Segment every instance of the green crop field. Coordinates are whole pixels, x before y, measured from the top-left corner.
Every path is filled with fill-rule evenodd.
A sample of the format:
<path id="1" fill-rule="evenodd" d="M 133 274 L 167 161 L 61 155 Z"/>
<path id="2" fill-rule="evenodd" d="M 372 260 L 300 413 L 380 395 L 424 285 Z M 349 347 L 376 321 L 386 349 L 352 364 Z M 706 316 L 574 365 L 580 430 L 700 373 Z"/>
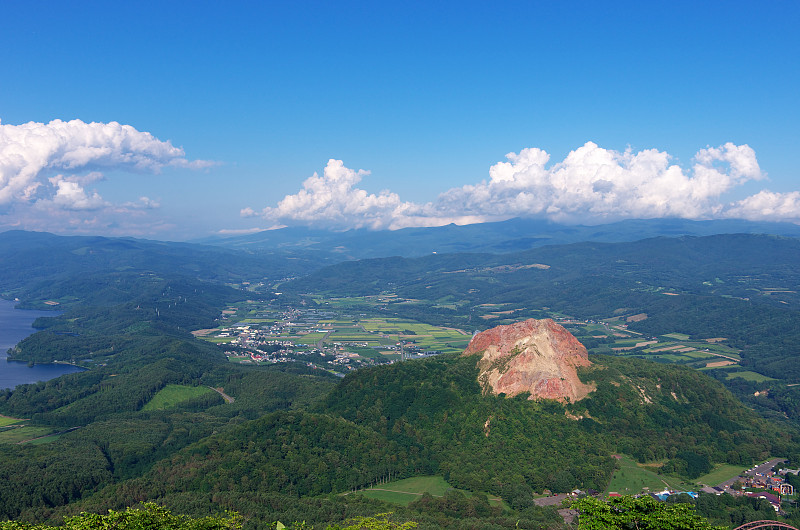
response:
<path id="1" fill-rule="evenodd" d="M 746 471 L 747 467 L 728 464 L 721 464 L 709 473 L 696 479 L 698 483 L 713 486 L 734 478 Z"/>
<path id="2" fill-rule="evenodd" d="M 18 423 L 23 420 L 15 418 L 0 415 L 0 427 L 4 427 L 10 425 L 12 425 Z"/>
<path id="3" fill-rule="evenodd" d="M 328 333 L 318 333 L 314 332 L 306 335 L 301 336 L 295 339 L 292 339 L 295 343 L 300 344 L 309 345 L 313 345 L 326 337 Z"/>
<path id="4" fill-rule="evenodd" d="M 199 337 L 200 339 L 216 344 L 226 344 L 232 342 L 234 339 L 234 337 L 217 337 L 207 336 L 205 337 Z"/>
<path id="5" fill-rule="evenodd" d="M 0 432 L 0 444 L 6 444 L 17 443 L 52 434 L 54 430 L 48 427 L 39 427 L 25 426 L 6 430 Z"/>
<path id="6" fill-rule="evenodd" d="M 773 381 L 774 379 L 755 372 L 749 371 L 743 371 L 739 372 L 729 372 L 727 375 L 727 379 L 731 379 L 739 377 L 748 381 L 758 382 Z"/>
<path id="7" fill-rule="evenodd" d="M 448 490 L 453 489 L 441 476 L 420 476 L 391 482 L 360 491 L 366 497 L 381 500 L 405 506 L 418 499 L 422 494 L 427 492 L 433 496 L 443 496 Z M 501 499 L 490 496 L 489 500 L 492 505 L 504 505 Z M 469 496 L 473 494 L 464 490 L 458 490 Z"/>
<path id="8" fill-rule="evenodd" d="M 39 438 L 35 438 L 35 439 L 24 442 L 25 444 L 34 445 L 41 445 L 45 444 L 50 443 L 60 438 L 63 434 L 53 434 L 55 435 L 46 436 Z"/>
<path id="9" fill-rule="evenodd" d="M 163 410 L 171 408 L 178 404 L 214 391 L 206 387 L 200 387 L 169 384 L 158 392 L 142 409 L 144 411 Z"/>
<path id="10" fill-rule="evenodd" d="M 689 335 L 678 333 L 669 333 L 671 334 L 666 334 L 662 337 L 666 337 L 681 341 L 685 341 L 689 339 L 690 337 Z"/>
<path id="11" fill-rule="evenodd" d="M 366 347 L 348 347 L 347 350 L 351 352 L 359 355 L 360 357 L 377 359 L 382 357 L 381 353 L 377 350 L 373 348 Z"/>
<path id="12" fill-rule="evenodd" d="M 605 493 L 614 492 L 622 494 L 638 494 L 646 488 L 651 492 L 661 491 L 666 488 L 683 491 L 692 490 L 695 486 L 675 477 L 661 475 L 640 466 L 631 458 L 625 455 L 620 455 L 620 469 L 615 472 Z"/>
<path id="13" fill-rule="evenodd" d="M 335 331 L 328 336 L 329 340 L 338 341 L 367 342 L 377 342 L 377 339 L 374 334 L 366 333 L 359 333 L 352 331 L 341 332 L 339 331 Z"/>

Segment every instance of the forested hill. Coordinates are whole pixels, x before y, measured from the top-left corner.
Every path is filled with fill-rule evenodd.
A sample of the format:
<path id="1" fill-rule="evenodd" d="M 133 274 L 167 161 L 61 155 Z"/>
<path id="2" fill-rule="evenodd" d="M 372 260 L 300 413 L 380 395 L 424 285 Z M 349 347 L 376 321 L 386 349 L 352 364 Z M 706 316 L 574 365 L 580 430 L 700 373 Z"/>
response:
<path id="1" fill-rule="evenodd" d="M 113 273 L 147 271 L 213 282 L 236 283 L 247 281 L 273 281 L 288 276 L 295 276 L 319 267 L 325 262 L 297 251 L 289 261 L 285 254 L 262 252 L 257 254 L 218 247 L 127 238 L 115 238 L 80 236 L 58 236 L 46 233 L 9 231 L 0 233 L 0 295 L 27 300 L 45 292 L 53 281 L 79 282 L 97 274 L 106 275 Z M 102 282 L 95 285 L 73 285 L 70 289 L 76 293 L 88 294 Z"/>
<path id="2" fill-rule="evenodd" d="M 655 238 L 626 243 L 583 243 L 543 247 L 522 252 L 501 254 L 440 254 L 417 258 L 390 257 L 347 262 L 327 267 L 291 284 L 294 290 L 342 292 L 376 294 L 388 288 L 413 289 L 421 287 L 437 289 L 429 298 L 451 294 L 457 290 L 463 291 L 465 301 L 478 302 L 538 283 L 553 282 L 567 283 L 578 278 L 599 277 L 657 290 L 721 296 L 752 295 L 754 289 L 775 286 L 797 287 L 800 282 L 800 273 L 794 265 L 800 257 L 800 239 L 765 235 L 727 234 L 704 237 Z M 800 297 L 786 295 L 780 300 L 800 309 Z M 470 294 L 463 289 L 467 282 L 477 283 L 481 290 Z M 606 284 L 596 285 L 597 296 L 604 295 Z M 776 301 L 773 295 L 758 301 Z M 441 292 L 450 283 L 450 292 Z"/>
<path id="3" fill-rule="evenodd" d="M 482 394 L 477 379 L 476 357 L 441 357 L 431 360 L 361 370 L 345 378 L 324 401 L 324 410 L 384 434 L 412 454 L 419 454 L 419 464 L 425 471 L 444 474 L 453 483 L 471 490 L 489 490 L 512 500 L 522 485 L 526 491 L 568 491 L 575 487 L 603 489 L 614 466 L 612 453 L 632 454 L 642 462 L 667 461 L 662 470 L 693 478 L 708 471 L 711 463 L 756 461 L 770 454 L 800 455 L 800 440 L 794 428 L 780 432 L 745 407 L 717 382 L 693 370 L 630 359 L 593 356 L 594 366 L 580 372 L 582 380 L 596 385 L 596 390 L 580 401 L 565 406 L 551 400 L 529 401 L 526 394 L 512 399 Z"/>
<path id="4" fill-rule="evenodd" d="M 309 411 L 275 412 L 193 443 L 158 463 L 142 475 L 107 487 L 77 506 L 81 509 L 119 508 L 141 500 L 154 500 L 178 511 L 200 514 L 231 507 L 263 520 L 276 513 L 296 513 L 305 518 L 334 518 L 359 506 L 359 497 L 319 496 L 345 492 L 386 479 L 439 473 L 456 487 L 500 495 L 515 512 L 490 520 L 499 527 L 540 528 L 548 516 L 532 505 L 532 492 L 567 492 L 577 487 L 604 489 L 617 464 L 613 454 L 628 453 L 645 463 L 659 464 L 664 471 L 691 479 L 708 472 L 715 463 L 744 464 L 778 454 L 800 459 L 800 440 L 795 430 L 777 427 L 757 417 L 714 380 L 689 369 L 634 360 L 595 357 L 595 366 L 581 375 L 598 389 L 587 398 L 573 405 L 481 394 L 474 357 L 442 356 L 430 359 L 360 370 L 349 375 Z M 462 515 L 469 523 L 448 522 L 451 528 L 488 527 L 490 519 L 476 520 L 478 511 Z M 414 514 L 414 520 L 431 520 L 431 513 Z M 456 509 L 448 500 L 448 512 Z"/>

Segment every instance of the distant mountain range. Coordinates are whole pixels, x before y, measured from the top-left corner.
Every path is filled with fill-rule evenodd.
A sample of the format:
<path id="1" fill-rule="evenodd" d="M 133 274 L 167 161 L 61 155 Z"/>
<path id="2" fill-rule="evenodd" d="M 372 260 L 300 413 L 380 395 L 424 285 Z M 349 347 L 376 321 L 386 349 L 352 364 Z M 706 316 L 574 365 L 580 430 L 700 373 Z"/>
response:
<path id="1" fill-rule="evenodd" d="M 301 227 L 267 230 L 244 236 L 204 238 L 192 242 L 253 251 L 264 251 L 317 253 L 333 261 L 393 256 L 417 257 L 435 253 L 477 252 L 496 253 L 514 252 L 543 246 L 583 242 L 627 242 L 661 236 L 704 236 L 730 233 L 771 234 L 800 238 L 800 226 L 789 223 L 754 222 L 742 220 L 721 220 L 695 221 L 683 219 L 661 219 L 627 220 L 609 224 L 589 226 L 556 224 L 541 220 L 515 218 L 507 221 L 459 226 L 452 224 L 440 227 L 412 228 L 376 231 L 361 229 L 339 232 Z"/>

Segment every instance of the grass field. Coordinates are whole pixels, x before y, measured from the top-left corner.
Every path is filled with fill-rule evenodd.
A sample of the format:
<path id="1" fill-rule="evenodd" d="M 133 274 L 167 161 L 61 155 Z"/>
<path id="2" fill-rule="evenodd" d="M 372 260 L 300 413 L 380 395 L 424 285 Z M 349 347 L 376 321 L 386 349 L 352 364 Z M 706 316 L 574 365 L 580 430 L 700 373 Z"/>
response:
<path id="1" fill-rule="evenodd" d="M 34 445 L 40 445 L 50 443 L 60 438 L 63 434 L 54 434 L 54 435 L 37 438 L 24 443 Z"/>
<path id="2" fill-rule="evenodd" d="M 0 427 L 3 427 L 11 425 L 18 423 L 23 420 L 15 418 L 0 415 Z"/>
<path id="3" fill-rule="evenodd" d="M 417 499 L 426 492 L 434 496 L 443 496 L 448 490 L 453 489 L 441 476 L 420 476 L 391 482 L 361 491 L 365 497 L 381 500 L 405 506 Z M 490 504 L 505 506 L 500 498 L 489 496 Z M 458 490 L 469 496 L 473 494 L 464 490 Z"/>
<path id="4" fill-rule="evenodd" d="M 321 333 L 314 332 L 301 336 L 295 339 L 293 339 L 296 344 L 314 345 L 318 342 L 326 337 L 328 333 Z"/>
<path id="5" fill-rule="evenodd" d="M 774 379 L 755 372 L 749 371 L 742 371 L 740 372 L 731 372 L 727 374 L 727 379 L 731 379 L 739 377 L 747 381 L 760 382 L 769 381 L 773 381 Z"/>
<path id="6" fill-rule="evenodd" d="M 201 396 L 214 391 L 206 387 L 201 387 L 169 384 L 158 392 L 142 409 L 144 411 L 163 410 L 168 409 L 193 398 Z"/>
<path id="7" fill-rule="evenodd" d="M 233 341 L 235 337 L 212 337 L 206 336 L 208 337 L 198 337 L 202 340 L 216 344 L 224 344 L 229 343 Z"/>
<path id="8" fill-rule="evenodd" d="M 730 479 L 738 476 L 748 469 L 743 466 L 739 466 L 728 464 L 721 464 L 709 473 L 696 479 L 698 483 L 714 486 Z"/>
<path id="9" fill-rule="evenodd" d="M 693 489 L 695 486 L 675 477 L 661 475 L 640 466 L 631 458 L 625 455 L 620 455 L 620 469 L 615 472 L 608 487 L 606 492 L 616 492 L 622 494 L 636 494 L 641 492 L 646 488 L 651 492 L 661 491 L 666 488 L 684 491 Z"/>
<path id="10" fill-rule="evenodd" d="M 0 432 L 0 444 L 4 444 L 17 443 L 54 433 L 53 429 L 48 427 L 38 427 L 27 426 L 10 429 Z"/>
<path id="11" fill-rule="evenodd" d="M 377 350 L 373 348 L 357 347 L 348 347 L 347 350 L 357 354 L 361 357 L 367 358 L 378 359 L 382 357 L 381 353 Z"/>
<path id="12" fill-rule="evenodd" d="M 663 337 L 671 338 L 676 340 L 683 341 L 687 341 L 690 337 L 689 335 L 678 333 L 672 333 L 668 334 L 664 334 Z"/>

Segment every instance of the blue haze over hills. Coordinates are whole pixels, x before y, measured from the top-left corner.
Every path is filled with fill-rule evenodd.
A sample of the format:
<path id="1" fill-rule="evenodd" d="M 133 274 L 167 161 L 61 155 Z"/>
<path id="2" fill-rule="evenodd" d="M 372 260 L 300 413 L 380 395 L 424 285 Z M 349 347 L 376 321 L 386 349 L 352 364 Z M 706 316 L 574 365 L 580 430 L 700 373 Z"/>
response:
<path id="1" fill-rule="evenodd" d="M 514 218 L 506 221 L 458 226 L 453 224 L 440 227 L 407 228 L 394 231 L 357 229 L 340 232 L 303 227 L 292 227 L 258 232 L 244 236 L 199 239 L 194 242 L 255 251 L 263 250 L 306 251 L 327 253 L 342 260 L 392 256 L 416 257 L 436 253 L 473 252 L 506 253 L 544 246 L 584 242 L 630 242 L 653 237 L 702 236 L 732 233 L 768 234 L 800 238 L 800 226 L 790 223 L 753 222 L 739 219 L 698 221 L 682 219 L 660 219 L 626 220 L 604 225 L 563 225 L 540 220 Z"/>

